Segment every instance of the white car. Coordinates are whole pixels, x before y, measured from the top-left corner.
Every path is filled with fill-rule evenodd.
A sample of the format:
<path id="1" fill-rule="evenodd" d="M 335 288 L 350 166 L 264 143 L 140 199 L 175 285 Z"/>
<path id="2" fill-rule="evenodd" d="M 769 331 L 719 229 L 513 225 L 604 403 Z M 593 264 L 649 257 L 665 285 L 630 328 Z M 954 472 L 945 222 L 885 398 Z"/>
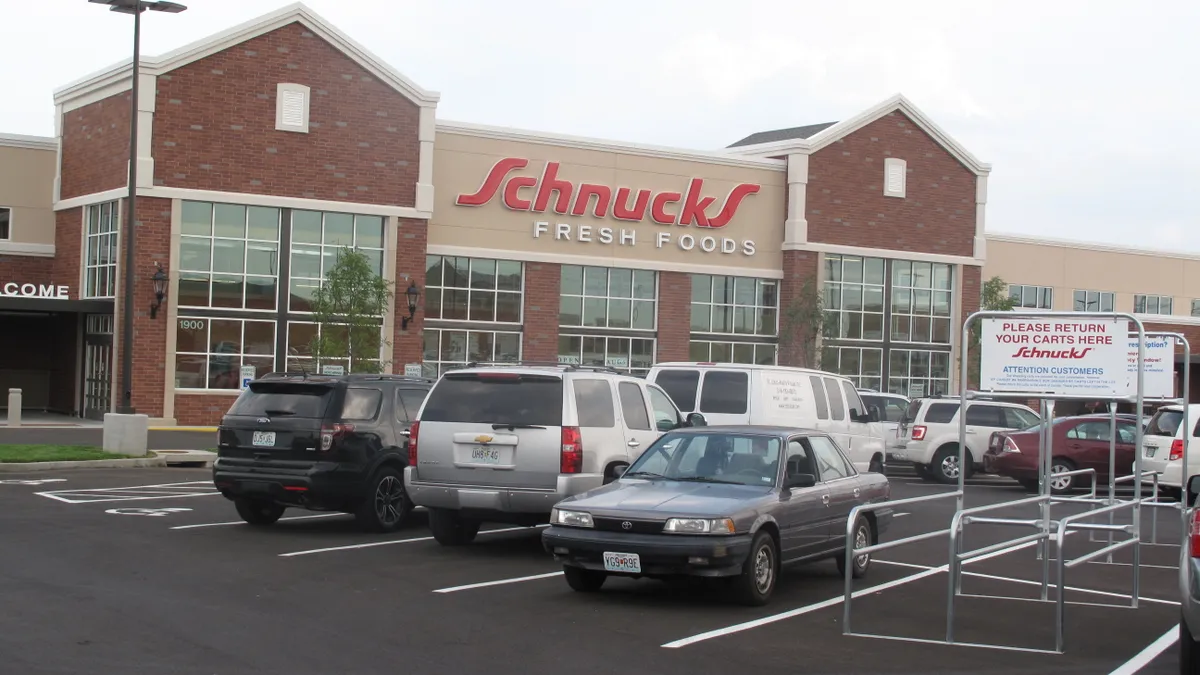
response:
<path id="1" fill-rule="evenodd" d="M 816 370 L 777 366 L 724 363 L 657 363 L 646 378 L 667 392 L 683 414 L 698 412 L 712 425 L 770 425 L 816 429 L 832 437 L 849 457 L 858 471 L 883 472 L 885 464 L 885 445 L 882 426 L 863 402 L 851 380 L 842 375 Z"/>
<path id="2" fill-rule="evenodd" d="M 918 475 L 925 479 L 949 484 L 957 482 L 959 475 L 958 447 L 960 436 L 959 422 L 960 404 L 958 399 L 923 398 L 912 401 L 900 423 L 897 440 L 888 451 L 892 460 L 911 462 Z M 967 458 L 966 477 L 981 467 L 992 432 L 1027 429 L 1040 424 L 1040 416 L 1030 408 L 1018 404 L 994 401 L 969 401 L 967 405 L 966 432 Z"/>
<path id="3" fill-rule="evenodd" d="M 1145 429 L 1142 444 L 1142 471 L 1152 471 L 1161 473 L 1158 480 L 1160 487 L 1166 487 L 1170 491 L 1177 491 L 1182 487 L 1183 419 L 1183 408 L 1178 405 L 1168 405 L 1158 409 Z M 1188 442 L 1188 475 L 1196 475 L 1200 471 L 1200 444 L 1193 446 Z M 1188 424 L 1192 429 L 1192 438 L 1200 436 L 1200 404 L 1188 405 Z M 1143 479 L 1143 484 L 1150 485 L 1151 481 Z"/>

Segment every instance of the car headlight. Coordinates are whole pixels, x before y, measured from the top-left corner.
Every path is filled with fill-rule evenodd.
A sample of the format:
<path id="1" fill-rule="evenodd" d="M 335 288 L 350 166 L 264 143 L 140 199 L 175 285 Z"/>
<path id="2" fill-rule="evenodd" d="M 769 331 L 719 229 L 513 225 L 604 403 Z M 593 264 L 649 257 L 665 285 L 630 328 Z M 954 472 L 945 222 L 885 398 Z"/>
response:
<path id="1" fill-rule="evenodd" d="M 552 509 L 551 522 L 554 524 L 572 527 L 593 528 L 593 522 L 591 514 L 584 512 L 555 509 Z"/>
<path id="2" fill-rule="evenodd" d="M 665 524 L 663 532 L 667 533 L 690 534 L 733 534 L 735 529 L 733 520 L 728 518 L 715 519 L 671 518 Z"/>

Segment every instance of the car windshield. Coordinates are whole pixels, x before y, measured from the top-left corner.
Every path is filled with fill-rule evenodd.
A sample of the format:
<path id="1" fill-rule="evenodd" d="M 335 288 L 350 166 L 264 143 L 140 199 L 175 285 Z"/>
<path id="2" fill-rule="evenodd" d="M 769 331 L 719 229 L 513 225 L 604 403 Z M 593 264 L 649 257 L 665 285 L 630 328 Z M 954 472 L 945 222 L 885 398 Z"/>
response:
<path id="1" fill-rule="evenodd" d="M 653 443 L 629 469 L 624 475 L 629 477 L 691 482 L 708 482 L 773 487 L 777 479 L 781 445 L 781 439 L 773 436 L 749 433 L 712 432 L 703 433 L 688 433 L 666 434 Z"/>

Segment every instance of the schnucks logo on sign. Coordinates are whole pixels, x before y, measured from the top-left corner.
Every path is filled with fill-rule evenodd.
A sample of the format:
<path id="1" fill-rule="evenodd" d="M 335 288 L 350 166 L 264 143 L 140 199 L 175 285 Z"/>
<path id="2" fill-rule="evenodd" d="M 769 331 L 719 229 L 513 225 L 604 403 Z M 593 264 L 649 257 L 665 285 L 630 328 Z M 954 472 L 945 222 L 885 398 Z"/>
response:
<path id="1" fill-rule="evenodd" d="M 614 219 L 632 222 L 644 221 L 649 211 L 650 219 L 657 224 L 721 228 L 731 221 L 743 199 L 758 192 L 760 185 L 744 183 L 733 187 L 719 207 L 714 207 L 717 197 L 703 195 L 703 178 L 691 178 L 685 192 L 640 190 L 624 187 L 614 189 L 610 186 L 591 183 L 581 183 L 578 187 L 570 181 L 558 177 L 560 162 L 547 162 L 541 177 L 508 175 L 526 167 L 530 160 L 519 158 L 504 158 L 493 166 L 478 191 L 473 194 L 459 194 L 455 203 L 461 206 L 483 206 L 501 192 L 503 205 L 514 211 L 546 212 L 548 208 L 557 214 L 579 216 L 589 214 L 601 219 L 611 215 Z M 668 210 L 668 205 L 680 205 L 676 208 Z"/>
<path id="2" fill-rule="evenodd" d="M 1057 359 L 1082 359 L 1094 349 L 1090 347 L 1080 349 L 1063 349 L 1059 350 L 1041 349 L 1034 347 L 1021 347 L 1013 356 L 1013 358 L 1034 358 Z"/>

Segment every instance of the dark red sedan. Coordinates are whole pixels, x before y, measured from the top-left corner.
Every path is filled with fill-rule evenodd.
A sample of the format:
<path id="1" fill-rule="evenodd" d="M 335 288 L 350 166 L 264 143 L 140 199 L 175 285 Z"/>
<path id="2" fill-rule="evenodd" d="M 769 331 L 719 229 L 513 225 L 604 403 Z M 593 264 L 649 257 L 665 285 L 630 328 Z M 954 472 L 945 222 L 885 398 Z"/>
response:
<path id="1" fill-rule="evenodd" d="M 1089 415 L 1061 418 L 1053 420 L 1052 473 L 1089 468 L 1095 469 L 1097 482 L 1106 484 L 1109 477 L 1109 453 L 1110 421 L 1108 415 Z M 1038 490 L 1039 444 L 1040 425 L 1020 432 L 996 432 L 991 435 L 988 448 L 984 456 L 984 467 L 986 472 L 1015 478 L 1022 486 L 1034 491 Z M 1131 415 L 1118 415 L 1115 464 L 1117 477 L 1131 474 L 1136 451 L 1135 444 L 1137 418 Z M 1051 491 L 1057 495 L 1090 484 L 1087 475 L 1074 475 L 1051 480 Z"/>

